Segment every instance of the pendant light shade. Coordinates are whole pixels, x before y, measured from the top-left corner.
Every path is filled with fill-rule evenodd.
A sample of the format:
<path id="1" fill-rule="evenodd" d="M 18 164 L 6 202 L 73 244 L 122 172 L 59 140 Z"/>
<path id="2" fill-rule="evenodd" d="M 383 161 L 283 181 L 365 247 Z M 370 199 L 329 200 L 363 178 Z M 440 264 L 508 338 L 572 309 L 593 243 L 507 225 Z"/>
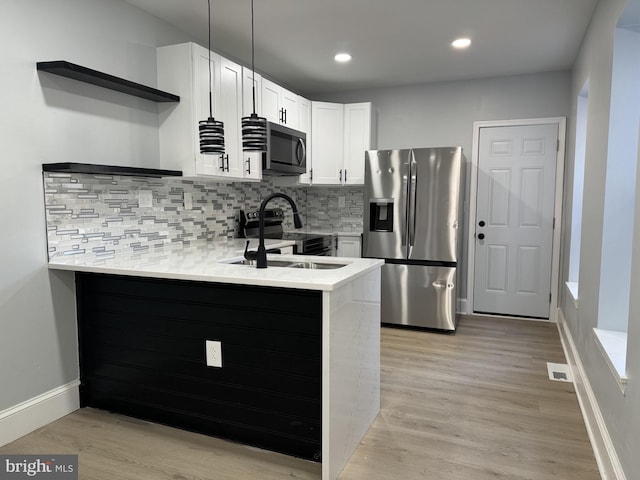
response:
<path id="1" fill-rule="evenodd" d="M 224 126 L 223 122 L 215 120 L 212 116 L 207 119 L 199 122 L 199 128 L 200 150 L 201 154 L 224 154 L 225 150 L 224 137 Z"/>
<path id="2" fill-rule="evenodd" d="M 255 86 L 255 62 L 254 33 L 254 0 L 251 0 L 251 32 L 252 80 L 253 106 L 252 114 L 247 117 L 243 117 L 241 122 L 242 128 L 242 135 L 243 151 L 266 151 L 267 147 L 267 120 L 263 117 L 259 117 L 256 113 Z"/>
<path id="3" fill-rule="evenodd" d="M 242 117 L 242 135 L 243 151 L 266 151 L 267 143 L 267 122 L 265 117 L 259 117 L 256 113 L 252 113 L 249 117 Z"/>
<path id="4" fill-rule="evenodd" d="M 212 83 L 211 60 L 211 9 L 210 0 L 208 0 L 208 42 L 209 60 L 208 64 L 209 82 L 209 117 L 205 120 L 199 121 L 199 132 L 200 154 L 218 154 L 223 155 L 225 150 L 224 137 L 224 126 L 223 122 L 214 120 L 212 109 L 212 92 L 211 88 Z"/>

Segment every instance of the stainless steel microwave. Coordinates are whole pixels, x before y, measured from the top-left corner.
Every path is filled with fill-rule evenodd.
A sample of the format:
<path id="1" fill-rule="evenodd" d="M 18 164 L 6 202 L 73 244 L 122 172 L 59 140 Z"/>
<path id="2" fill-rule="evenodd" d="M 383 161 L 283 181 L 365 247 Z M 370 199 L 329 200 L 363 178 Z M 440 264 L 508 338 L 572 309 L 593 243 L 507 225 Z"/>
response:
<path id="1" fill-rule="evenodd" d="M 270 173 L 276 175 L 298 175 L 306 173 L 306 133 L 275 123 L 267 122 L 267 151 L 263 153 L 263 172 Z"/>

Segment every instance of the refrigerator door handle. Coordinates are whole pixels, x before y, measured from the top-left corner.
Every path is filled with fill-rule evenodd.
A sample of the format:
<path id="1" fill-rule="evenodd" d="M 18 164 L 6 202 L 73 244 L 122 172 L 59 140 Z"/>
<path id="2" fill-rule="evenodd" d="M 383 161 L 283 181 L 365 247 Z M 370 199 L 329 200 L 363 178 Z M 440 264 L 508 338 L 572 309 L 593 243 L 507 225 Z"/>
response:
<path id="1" fill-rule="evenodd" d="M 403 217 L 400 223 L 399 230 L 401 233 L 401 246 L 406 259 L 408 251 L 408 237 L 407 233 L 408 229 L 407 225 L 410 219 L 409 214 L 409 198 L 410 188 L 409 186 L 411 174 L 411 166 L 410 161 L 406 163 L 402 163 L 401 167 L 402 189 L 400 193 L 400 212 L 403 212 Z"/>
<path id="2" fill-rule="evenodd" d="M 411 254 L 411 248 L 415 245 L 416 223 L 416 206 L 417 184 L 417 164 L 413 158 L 410 165 L 409 203 L 409 215 L 408 219 L 409 237 L 409 257 Z"/>

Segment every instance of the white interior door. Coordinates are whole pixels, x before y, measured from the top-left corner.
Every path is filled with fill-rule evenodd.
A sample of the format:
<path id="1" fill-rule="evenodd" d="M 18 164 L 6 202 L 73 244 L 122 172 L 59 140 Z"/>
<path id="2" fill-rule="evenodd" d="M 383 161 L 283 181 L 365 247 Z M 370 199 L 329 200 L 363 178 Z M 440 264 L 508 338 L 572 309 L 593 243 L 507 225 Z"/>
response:
<path id="1" fill-rule="evenodd" d="M 473 312 L 542 318 L 549 318 L 551 287 L 551 267 L 553 247 L 554 209 L 558 132 L 558 124 L 529 125 L 481 128 L 479 138 L 477 195 L 476 210 Z"/>

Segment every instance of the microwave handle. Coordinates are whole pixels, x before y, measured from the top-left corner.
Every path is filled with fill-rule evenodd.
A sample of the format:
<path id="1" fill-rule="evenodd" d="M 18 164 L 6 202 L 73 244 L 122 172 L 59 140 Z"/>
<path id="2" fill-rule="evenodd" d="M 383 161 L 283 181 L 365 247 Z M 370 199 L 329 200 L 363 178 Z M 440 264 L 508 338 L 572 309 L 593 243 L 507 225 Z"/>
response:
<path id="1" fill-rule="evenodd" d="M 298 138 L 297 143 L 296 151 L 296 155 L 298 163 L 298 165 L 301 165 L 306 156 L 306 148 L 305 143 L 302 138 Z"/>

